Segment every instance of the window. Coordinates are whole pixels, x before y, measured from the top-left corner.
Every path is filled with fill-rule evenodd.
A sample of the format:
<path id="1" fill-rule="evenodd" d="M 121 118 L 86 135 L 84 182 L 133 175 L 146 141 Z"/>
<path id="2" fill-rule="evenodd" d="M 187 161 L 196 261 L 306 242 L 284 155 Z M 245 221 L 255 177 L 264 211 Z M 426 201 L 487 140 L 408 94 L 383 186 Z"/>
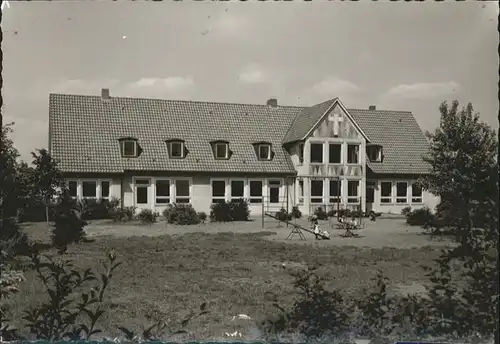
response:
<path id="1" fill-rule="evenodd" d="M 421 203 L 423 202 L 422 193 L 422 189 L 417 183 L 413 183 L 412 186 L 412 203 Z"/>
<path id="2" fill-rule="evenodd" d="M 224 180 L 213 180 L 212 183 L 212 203 L 214 203 L 221 202 L 225 200 L 225 188 L 226 184 Z"/>
<path id="3" fill-rule="evenodd" d="M 299 143 L 298 147 L 298 151 L 299 163 L 301 163 L 302 164 L 304 160 L 304 143 Z"/>
<path id="4" fill-rule="evenodd" d="M 298 182 L 298 203 L 302 204 L 304 201 L 304 184 L 303 179 L 299 179 Z"/>
<path id="5" fill-rule="evenodd" d="M 355 180 L 357 181 L 348 181 L 348 203 L 358 203 L 359 201 L 358 197 L 359 197 L 358 191 L 359 189 L 359 181 Z"/>
<path id="6" fill-rule="evenodd" d="M 342 145 L 340 144 L 330 144 L 329 147 L 329 163 L 341 163 L 341 149 Z"/>
<path id="7" fill-rule="evenodd" d="M 215 148 L 216 158 L 219 159 L 227 159 L 228 157 L 228 144 L 226 143 L 217 143 L 215 144 Z"/>
<path id="8" fill-rule="evenodd" d="M 269 192 L 268 195 L 269 199 L 269 203 L 279 203 L 280 201 L 281 180 L 269 180 L 268 183 Z"/>
<path id="9" fill-rule="evenodd" d="M 381 147 L 375 146 L 371 146 L 373 147 L 367 147 L 367 153 L 368 157 L 371 162 L 381 162 L 381 155 L 382 157 L 381 151 Z"/>
<path id="10" fill-rule="evenodd" d="M 408 203 L 408 194 L 407 196 L 408 183 L 406 182 L 397 182 L 396 185 L 396 203 Z"/>
<path id="11" fill-rule="evenodd" d="M 245 198 L 244 197 L 244 181 L 240 180 L 235 180 L 231 181 L 231 199 L 236 199 L 236 200 Z"/>
<path id="12" fill-rule="evenodd" d="M 172 158 L 183 158 L 184 156 L 184 143 L 180 141 L 174 141 L 168 143 L 169 147 L 169 151 L 171 159 Z"/>
<path id="13" fill-rule="evenodd" d="M 322 203 L 323 201 L 323 180 L 311 180 L 311 203 Z"/>
<path id="14" fill-rule="evenodd" d="M 157 179 L 155 182 L 156 188 L 155 204 L 166 204 L 170 203 L 170 181 L 168 180 Z"/>
<path id="15" fill-rule="evenodd" d="M 381 203 L 392 203 L 392 182 L 381 182 Z"/>
<path id="16" fill-rule="evenodd" d="M 149 202 L 149 190 L 150 180 L 148 179 L 136 179 L 135 181 L 136 197 L 136 204 L 148 204 Z"/>
<path id="17" fill-rule="evenodd" d="M 101 198 L 106 199 L 108 199 L 110 196 L 110 181 L 101 181 Z"/>
<path id="18" fill-rule="evenodd" d="M 189 180 L 176 180 L 175 183 L 175 203 L 189 203 L 190 201 L 190 184 Z"/>
<path id="19" fill-rule="evenodd" d="M 262 196 L 263 182 L 259 180 L 252 180 L 249 182 L 250 186 L 250 203 L 262 203 Z"/>
<path id="20" fill-rule="evenodd" d="M 311 159 L 310 160 L 311 163 L 323 163 L 323 144 L 321 143 L 311 143 L 310 148 L 311 149 L 310 156 Z"/>
<path id="21" fill-rule="evenodd" d="M 77 197 L 78 183 L 76 180 L 71 180 L 69 181 L 68 182 L 68 187 L 69 193 L 71 197 L 75 198 Z"/>
<path id="22" fill-rule="evenodd" d="M 97 182 L 95 181 L 82 181 L 83 197 L 84 198 L 96 198 L 97 196 Z"/>
<path id="23" fill-rule="evenodd" d="M 270 160 L 271 158 L 271 146 L 268 144 L 261 144 L 258 146 L 259 158 L 261 160 Z"/>
<path id="24" fill-rule="evenodd" d="M 336 203 L 340 201 L 341 193 L 341 182 L 338 180 L 330 180 L 329 185 L 329 203 Z"/>
<path id="25" fill-rule="evenodd" d="M 350 164 L 358 164 L 359 162 L 359 145 L 348 145 L 348 159 L 347 163 Z"/>
<path id="26" fill-rule="evenodd" d="M 122 153 L 123 157 L 136 157 L 137 155 L 137 142 L 133 140 L 126 140 L 122 141 Z"/>

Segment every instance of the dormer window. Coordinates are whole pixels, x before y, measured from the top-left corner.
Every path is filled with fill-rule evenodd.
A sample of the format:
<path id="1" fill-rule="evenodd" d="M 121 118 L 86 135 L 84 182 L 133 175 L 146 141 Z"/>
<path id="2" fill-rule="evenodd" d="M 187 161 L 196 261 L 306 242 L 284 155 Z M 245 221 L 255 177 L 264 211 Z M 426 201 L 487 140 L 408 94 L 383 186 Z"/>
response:
<path id="1" fill-rule="evenodd" d="M 382 147 L 378 145 L 373 145 L 371 146 L 367 146 L 367 155 L 371 163 L 372 162 L 381 162 L 382 160 Z"/>
<path id="2" fill-rule="evenodd" d="M 122 157 L 130 158 L 137 157 L 139 148 L 138 147 L 137 139 L 133 138 L 122 138 L 118 141 L 120 141 L 120 145 Z"/>
<path id="3" fill-rule="evenodd" d="M 258 149 L 259 155 L 259 159 L 262 160 L 271 160 L 271 145 L 269 144 L 261 143 L 263 144 L 259 144 Z"/>
<path id="4" fill-rule="evenodd" d="M 211 143 L 215 159 L 225 160 L 230 158 L 231 153 L 229 149 L 229 142 L 225 141 L 219 141 L 221 140 L 217 141 L 212 141 Z"/>
<path id="5" fill-rule="evenodd" d="M 166 140 L 166 142 L 169 155 L 170 158 L 179 159 L 181 159 L 185 157 L 185 144 L 183 140 L 177 139 Z"/>

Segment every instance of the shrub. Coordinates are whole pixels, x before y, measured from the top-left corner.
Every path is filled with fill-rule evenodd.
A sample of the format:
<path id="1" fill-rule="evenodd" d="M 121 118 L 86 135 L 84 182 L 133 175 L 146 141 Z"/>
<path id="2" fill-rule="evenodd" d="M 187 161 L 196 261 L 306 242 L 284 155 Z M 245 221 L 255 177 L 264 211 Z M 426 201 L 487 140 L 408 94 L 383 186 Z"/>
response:
<path id="1" fill-rule="evenodd" d="M 168 224 L 189 225 L 198 224 L 201 220 L 200 215 L 196 213 L 191 204 L 169 204 L 163 212 L 163 215 Z M 204 213 L 206 220 L 206 214 Z"/>
<path id="2" fill-rule="evenodd" d="M 250 213 L 247 202 L 243 200 L 233 200 L 228 203 L 223 200 L 211 205 L 210 217 L 211 221 L 216 222 L 242 221 L 248 221 Z"/>
<path id="3" fill-rule="evenodd" d="M 119 222 L 120 221 L 125 222 L 130 221 L 134 219 L 135 213 L 137 208 L 135 206 L 131 206 L 129 207 L 122 207 L 111 210 L 111 214 L 110 212 L 111 217 L 115 222 Z"/>
<path id="4" fill-rule="evenodd" d="M 144 224 L 152 224 L 156 222 L 159 215 L 159 213 L 154 211 L 150 209 L 143 209 L 138 215 L 138 219 Z"/>
<path id="5" fill-rule="evenodd" d="M 408 206 L 406 207 L 401 210 L 401 214 L 405 216 L 407 216 L 408 213 L 411 213 L 412 209 L 411 206 Z"/>
<path id="6" fill-rule="evenodd" d="M 207 218 L 207 214 L 204 212 L 198 212 L 197 215 L 199 220 L 203 223 L 205 223 L 205 222 Z"/>
<path id="7" fill-rule="evenodd" d="M 332 209 L 333 210 L 329 210 L 327 213 L 327 216 L 330 217 L 336 217 L 337 211 Z"/>
<path id="8" fill-rule="evenodd" d="M 341 217 L 345 217 L 347 218 L 351 216 L 351 211 L 348 209 L 340 209 L 338 212 L 338 216 Z"/>
<path id="9" fill-rule="evenodd" d="M 60 198 L 58 199 L 55 211 L 55 216 L 54 227 L 52 233 L 52 242 L 54 246 L 58 248 L 60 252 L 64 251 L 66 246 L 71 243 L 77 243 L 83 240 L 85 236 L 84 228 L 88 223 L 82 219 L 82 212 L 81 205 L 71 198 L 68 191 L 64 190 Z"/>
<path id="10" fill-rule="evenodd" d="M 298 219 L 302 217 L 302 213 L 301 212 L 297 206 L 294 206 L 292 209 L 291 214 L 292 218 Z"/>
<path id="11" fill-rule="evenodd" d="M 279 221 L 290 221 L 292 218 L 292 214 L 288 214 L 284 208 L 281 208 L 280 211 L 276 212 L 275 217 L 276 215 L 276 219 L 277 217 Z"/>
<path id="12" fill-rule="evenodd" d="M 108 205 L 107 206 L 108 201 L 100 199 L 82 199 L 82 204 L 83 208 L 82 219 L 85 220 L 106 219 L 109 218 Z"/>
<path id="13" fill-rule="evenodd" d="M 410 212 L 406 214 L 406 223 L 412 226 L 421 226 L 425 228 L 429 227 L 430 226 L 435 222 L 434 220 L 434 216 L 428 207 L 422 207 L 424 208 L 417 209 Z"/>
<path id="14" fill-rule="evenodd" d="M 322 209 L 324 208 L 319 207 L 315 210 L 314 214 L 318 219 L 319 220 L 327 220 L 328 218 L 328 214 Z"/>

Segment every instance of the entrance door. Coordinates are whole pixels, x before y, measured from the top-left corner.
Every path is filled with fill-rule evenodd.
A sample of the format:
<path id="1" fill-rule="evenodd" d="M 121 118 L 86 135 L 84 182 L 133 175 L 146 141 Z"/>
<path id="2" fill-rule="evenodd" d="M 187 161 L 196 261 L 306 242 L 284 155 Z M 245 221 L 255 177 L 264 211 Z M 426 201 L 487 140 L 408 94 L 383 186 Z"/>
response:
<path id="1" fill-rule="evenodd" d="M 372 184 L 368 184 L 368 182 L 367 181 L 366 194 L 366 212 L 371 212 L 369 211 L 373 210 L 373 206 L 375 195 L 375 186 Z"/>
<path id="2" fill-rule="evenodd" d="M 151 208 L 150 197 L 151 184 L 151 180 L 148 178 L 136 178 L 135 181 L 135 188 L 134 192 L 135 202 L 135 206 L 139 209 Z"/>
<path id="3" fill-rule="evenodd" d="M 281 181 L 279 180 L 269 180 L 269 203 L 275 203 L 273 204 L 279 203 L 280 193 Z"/>

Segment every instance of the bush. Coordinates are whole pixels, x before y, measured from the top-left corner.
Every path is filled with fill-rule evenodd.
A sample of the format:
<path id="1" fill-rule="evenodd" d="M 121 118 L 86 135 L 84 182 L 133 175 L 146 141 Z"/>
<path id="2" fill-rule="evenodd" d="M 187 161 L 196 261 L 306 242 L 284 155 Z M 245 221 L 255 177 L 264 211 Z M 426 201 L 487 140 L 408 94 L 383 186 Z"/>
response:
<path id="1" fill-rule="evenodd" d="M 126 222 L 130 221 L 134 219 L 135 213 L 137 208 L 135 206 L 132 206 L 128 207 L 122 207 L 114 209 L 110 211 L 111 218 L 116 222 Z"/>
<path id="2" fill-rule="evenodd" d="M 191 204 L 168 204 L 166 208 L 163 212 L 163 215 L 168 224 L 188 225 L 192 225 L 200 223 L 202 215 L 196 213 Z M 206 215 L 207 214 L 203 213 L 205 217 L 204 220 L 206 219 Z"/>
<path id="3" fill-rule="evenodd" d="M 58 248 L 61 253 L 68 244 L 81 242 L 85 236 L 84 228 L 88 223 L 82 219 L 82 210 L 80 204 L 70 197 L 69 193 L 66 189 L 56 203 L 54 226 L 52 233 L 52 242 L 54 246 Z"/>
<path id="4" fill-rule="evenodd" d="M 328 214 L 320 207 L 319 207 L 315 210 L 314 214 L 317 218 L 319 220 L 327 220 L 328 218 Z"/>
<path id="5" fill-rule="evenodd" d="M 281 208 L 280 211 L 276 212 L 275 217 L 280 221 L 290 221 L 292 218 L 292 214 L 288 214 L 284 208 Z"/>
<path id="6" fill-rule="evenodd" d="M 435 221 L 434 216 L 428 207 L 425 207 L 411 211 L 410 212 L 406 214 L 406 222 L 411 226 L 421 226 L 425 228 L 432 226 Z"/>
<path id="7" fill-rule="evenodd" d="M 203 223 L 205 223 L 205 222 L 207 218 L 207 214 L 204 212 L 198 212 L 197 215 L 199 220 Z"/>
<path id="8" fill-rule="evenodd" d="M 248 221 L 250 213 L 247 202 L 243 200 L 234 200 L 228 203 L 223 200 L 212 205 L 210 213 L 210 220 L 213 222 L 218 222 L 241 221 Z"/>
<path id="9" fill-rule="evenodd" d="M 292 209 L 291 214 L 292 218 L 298 219 L 302 217 L 302 213 L 301 212 L 297 206 L 294 206 Z"/>
<path id="10" fill-rule="evenodd" d="M 412 209 L 411 206 L 408 206 L 406 207 L 401 210 L 401 214 L 405 216 L 407 216 L 407 214 L 411 213 Z"/>
<path id="11" fill-rule="evenodd" d="M 335 210 L 330 210 L 327 212 L 327 216 L 330 217 L 336 217 L 337 211 Z"/>
<path id="12" fill-rule="evenodd" d="M 160 214 L 156 212 L 151 210 L 152 209 L 143 209 L 138 215 L 138 219 L 144 224 L 151 224 L 156 222 L 159 215 Z"/>

